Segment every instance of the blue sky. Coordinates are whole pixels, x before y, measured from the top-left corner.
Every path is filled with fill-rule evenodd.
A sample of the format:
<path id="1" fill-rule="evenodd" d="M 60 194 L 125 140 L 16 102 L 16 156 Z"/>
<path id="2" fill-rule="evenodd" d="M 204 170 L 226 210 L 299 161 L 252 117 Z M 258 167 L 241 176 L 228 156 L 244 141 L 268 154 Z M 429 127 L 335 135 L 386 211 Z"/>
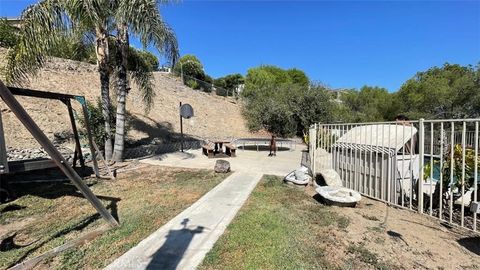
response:
<path id="1" fill-rule="evenodd" d="M 245 74 L 248 68 L 264 64 L 271 64 L 286 68 L 296 67 L 305 71 L 312 81 L 320 81 L 334 88 L 358 88 L 364 85 L 382 86 L 394 92 L 418 71 L 441 65 L 446 62 L 477 65 L 480 61 L 480 1 L 294 1 L 187 1 L 160 7 L 164 18 L 176 30 L 182 54 L 195 54 L 202 62 L 207 73 L 215 77 L 237 72 Z M 0 16 L 17 17 L 23 8 L 34 1 L 20 0 L 0 0 Z"/>

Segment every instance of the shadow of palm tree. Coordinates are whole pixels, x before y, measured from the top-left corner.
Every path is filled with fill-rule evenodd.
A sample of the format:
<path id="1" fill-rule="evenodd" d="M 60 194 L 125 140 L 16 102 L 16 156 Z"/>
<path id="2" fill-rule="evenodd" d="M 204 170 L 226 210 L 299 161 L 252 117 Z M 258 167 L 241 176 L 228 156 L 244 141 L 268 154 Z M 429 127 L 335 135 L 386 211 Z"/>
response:
<path id="1" fill-rule="evenodd" d="M 190 219 L 186 218 L 181 223 L 183 226 L 183 228 L 179 230 L 170 230 L 166 237 L 167 239 L 163 245 L 152 257 L 152 259 L 146 269 L 151 269 L 149 270 L 158 269 L 166 270 L 171 269 L 176 269 L 181 260 L 184 256 L 187 249 L 194 236 L 203 232 L 204 228 L 203 226 L 197 226 L 196 228 L 192 229 L 187 228 L 187 225 Z"/>
<path id="2" fill-rule="evenodd" d="M 128 116 L 129 120 L 129 128 L 147 134 L 147 137 L 136 141 L 131 144 L 136 145 L 141 145 L 146 143 L 150 143 L 155 140 L 162 142 L 166 142 L 171 141 L 179 137 L 173 130 L 173 125 L 169 122 L 158 122 L 151 118 L 147 116 L 132 114 Z"/>

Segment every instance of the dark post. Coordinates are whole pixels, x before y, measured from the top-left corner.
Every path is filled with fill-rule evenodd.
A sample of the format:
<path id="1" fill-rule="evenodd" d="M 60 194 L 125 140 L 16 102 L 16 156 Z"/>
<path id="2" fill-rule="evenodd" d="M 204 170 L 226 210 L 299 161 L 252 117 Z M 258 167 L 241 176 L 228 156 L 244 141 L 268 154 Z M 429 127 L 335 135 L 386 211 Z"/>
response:
<path id="1" fill-rule="evenodd" d="M 97 160 L 96 153 L 95 149 L 93 145 L 93 141 L 90 127 L 89 122 L 88 110 L 86 104 L 85 99 L 81 104 L 85 120 L 86 132 L 87 130 L 87 135 L 89 142 L 90 149 L 92 157 L 93 166 L 94 168 L 94 172 L 97 178 L 100 178 L 100 175 Z"/>
<path id="2" fill-rule="evenodd" d="M 179 110 L 180 118 L 180 123 L 181 139 L 181 152 L 183 152 L 184 151 L 183 146 L 184 141 L 183 128 L 183 121 L 181 113 L 182 102 L 180 102 Z"/>
<path id="3" fill-rule="evenodd" d="M 6 146 L 4 137 L 2 119 L 1 114 L 1 110 L 0 112 L 0 174 L 7 173 L 8 173 L 9 169 L 8 166 L 7 157 Z"/>
<path id="4" fill-rule="evenodd" d="M 72 129 L 75 141 L 76 147 L 73 165 L 74 166 L 76 165 L 76 161 L 77 155 L 78 153 L 78 155 L 82 169 L 84 169 L 85 165 L 83 156 L 79 137 L 78 132 L 76 125 L 72 107 L 70 100 L 71 99 L 66 99 L 65 102 L 68 108 L 69 115 L 72 127 Z"/>
<path id="5" fill-rule="evenodd" d="M 109 212 L 83 181 L 71 166 L 69 166 L 67 162 L 38 126 L 15 98 L 7 87 L 0 80 L 0 95 L 5 103 L 33 136 L 45 150 L 56 164 L 73 183 L 100 214 L 100 215 L 114 227 L 119 225 L 117 221 Z"/>

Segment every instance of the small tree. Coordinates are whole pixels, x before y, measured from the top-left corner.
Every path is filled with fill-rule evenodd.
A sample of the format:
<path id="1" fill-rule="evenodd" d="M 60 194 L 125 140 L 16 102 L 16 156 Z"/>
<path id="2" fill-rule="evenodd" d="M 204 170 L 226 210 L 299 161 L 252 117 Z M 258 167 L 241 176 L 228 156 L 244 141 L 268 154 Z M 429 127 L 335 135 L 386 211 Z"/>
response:
<path id="1" fill-rule="evenodd" d="M 186 80 L 192 78 L 200 80 L 204 80 L 205 78 L 205 74 L 203 68 L 203 66 L 200 61 L 196 56 L 189 54 L 187 54 L 180 58 L 174 67 L 174 73 L 180 76 L 183 76 L 185 82 Z"/>

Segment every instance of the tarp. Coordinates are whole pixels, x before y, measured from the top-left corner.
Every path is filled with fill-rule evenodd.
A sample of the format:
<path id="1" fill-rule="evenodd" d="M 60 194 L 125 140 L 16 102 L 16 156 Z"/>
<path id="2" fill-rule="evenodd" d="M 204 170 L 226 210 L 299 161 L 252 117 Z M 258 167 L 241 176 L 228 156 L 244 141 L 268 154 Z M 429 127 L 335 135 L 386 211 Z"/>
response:
<path id="1" fill-rule="evenodd" d="M 346 147 L 356 149 L 393 153 L 397 152 L 413 137 L 417 134 L 417 129 L 411 125 L 403 125 L 383 124 L 381 125 L 364 125 L 355 127 L 349 130 L 334 143 L 333 147 Z"/>

